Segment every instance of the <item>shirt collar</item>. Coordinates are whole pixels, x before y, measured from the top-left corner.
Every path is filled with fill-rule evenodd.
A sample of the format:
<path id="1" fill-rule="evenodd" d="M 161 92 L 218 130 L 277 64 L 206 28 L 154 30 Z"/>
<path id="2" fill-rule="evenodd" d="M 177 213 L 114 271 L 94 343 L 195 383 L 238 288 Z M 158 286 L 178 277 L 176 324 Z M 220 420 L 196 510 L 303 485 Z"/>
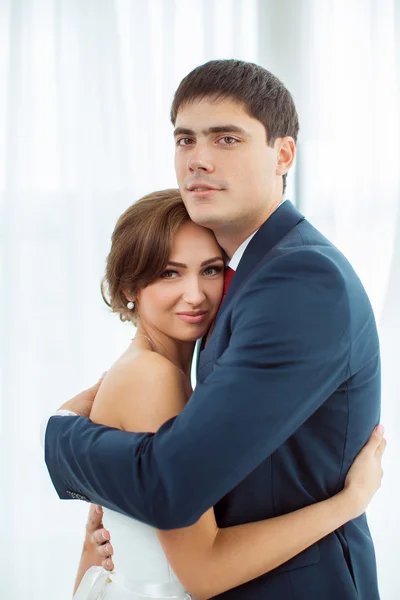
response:
<path id="1" fill-rule="evenodd" d="M 251 240 L 257 232 L 259 230 L 257 230 L 249 236 L 238 248 L 230 260 L 227 266 L 236 271 L 240 262 L 241 259 L 247 247 Z"/>

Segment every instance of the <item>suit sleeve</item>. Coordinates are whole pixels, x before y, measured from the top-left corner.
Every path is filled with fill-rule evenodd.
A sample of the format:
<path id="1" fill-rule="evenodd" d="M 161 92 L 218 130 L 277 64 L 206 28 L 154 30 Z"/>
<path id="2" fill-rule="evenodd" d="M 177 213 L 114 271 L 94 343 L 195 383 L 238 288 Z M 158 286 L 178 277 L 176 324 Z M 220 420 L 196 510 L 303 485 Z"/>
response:
<path id="1" fill-rule="evenodd" d="M 228 347 L 205 382 L 198 385 L 182 413 L 164 424 L 155 434 L 134 434 L 96 425 L 81 417 L 52 417 L 46 432 L 46 461 L 54 486 L 61 497 L 68 497 L 67 489 L 88 496 L 91 501 L 124 513 L 161 529 L 181 528 L 192 524 L 209 508 L 232 489 L 294 433 L 329 397 L 345 379 L 349 350 L 349 308 L 346 287 L 340 272 L 326 256 L 306 248 L 281 257 L 246 284 L 232 311 L 232 336 Z"/>

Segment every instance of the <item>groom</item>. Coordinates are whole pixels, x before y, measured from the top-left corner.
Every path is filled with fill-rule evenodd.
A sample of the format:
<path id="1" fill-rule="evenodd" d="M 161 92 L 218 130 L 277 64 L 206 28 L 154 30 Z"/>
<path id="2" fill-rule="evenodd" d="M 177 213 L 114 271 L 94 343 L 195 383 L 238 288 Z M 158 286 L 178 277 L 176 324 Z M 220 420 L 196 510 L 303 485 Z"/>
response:
<path id="1" fill-rule="evenodd" d="M 258 65 L 232 60 L 212 61 L 195 69 L 180 84 L 174 98 L 171 113 L 176 145 L 175 168 L 183 200 L 193 221 L 212 229 L 230 260 L 229 266 L 235 273 L 216 320 L 214 330 L 199 358 L 196 390 L 182 413 L 164 424 L 156 434 L 132 434 L 96 425 L 82 416 L 49 419 L 46 434 L 46 461 L 54 485 L 61 498 L 80 497 L 126 514 L 163 530 L 190 526 L 213 505 L 220 528 L 284 514 L 329 497 L 342 488 L 348 468 L 380 418 L 380 363 L 378 337 L 372 309 L 359 279 L 344 256 L 303 217 L 289 201 L 282 202 L 287 173 L 293 162 L 299 121 L 291 95 L 278 79 Z M 231 600 L 378 600 L 375 554 L 366 520 L 363 516 L 345 525 L 274 571 L 219 596 Z M 61 408 L 89 415 L 90 394 L 83 393 Z"/>

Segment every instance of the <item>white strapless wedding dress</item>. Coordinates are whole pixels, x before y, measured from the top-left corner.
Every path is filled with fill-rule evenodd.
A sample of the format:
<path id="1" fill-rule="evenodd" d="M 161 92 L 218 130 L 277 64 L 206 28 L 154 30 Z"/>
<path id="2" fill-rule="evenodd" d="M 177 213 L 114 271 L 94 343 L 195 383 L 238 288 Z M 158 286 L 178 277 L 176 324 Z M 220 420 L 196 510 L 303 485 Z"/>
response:
<path id="1" fill-rule="evenodd" d="M 72 600 L 143 600 L 147 599 L 170 600 L 191 600 L 191 597 L 179 581 L 168 562 L 154 528 L 108 509 L 104 509 L 103 524 L 110 532 L 114 553 L 113 560 L 115 569 L 111 572 L 106 571 L 101 567 L 93 567 L 88 570 L 83 578 L 79 587 Z"/>

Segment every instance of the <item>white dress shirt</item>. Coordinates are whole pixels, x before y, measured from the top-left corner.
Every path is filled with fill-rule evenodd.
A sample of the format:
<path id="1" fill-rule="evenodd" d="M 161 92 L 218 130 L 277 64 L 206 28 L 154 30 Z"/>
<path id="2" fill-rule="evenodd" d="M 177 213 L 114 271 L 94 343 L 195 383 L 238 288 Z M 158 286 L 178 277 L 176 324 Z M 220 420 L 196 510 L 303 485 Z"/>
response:
<path id="1" fill-rule="evenodd" d="M 228 263 L 228 267 L 235 271 L 236 271 L 242 258 L 247 247 L 253 237 L 254 237 L 258 230 L 257 230 L 249 236 L 237 249 Z"/>

